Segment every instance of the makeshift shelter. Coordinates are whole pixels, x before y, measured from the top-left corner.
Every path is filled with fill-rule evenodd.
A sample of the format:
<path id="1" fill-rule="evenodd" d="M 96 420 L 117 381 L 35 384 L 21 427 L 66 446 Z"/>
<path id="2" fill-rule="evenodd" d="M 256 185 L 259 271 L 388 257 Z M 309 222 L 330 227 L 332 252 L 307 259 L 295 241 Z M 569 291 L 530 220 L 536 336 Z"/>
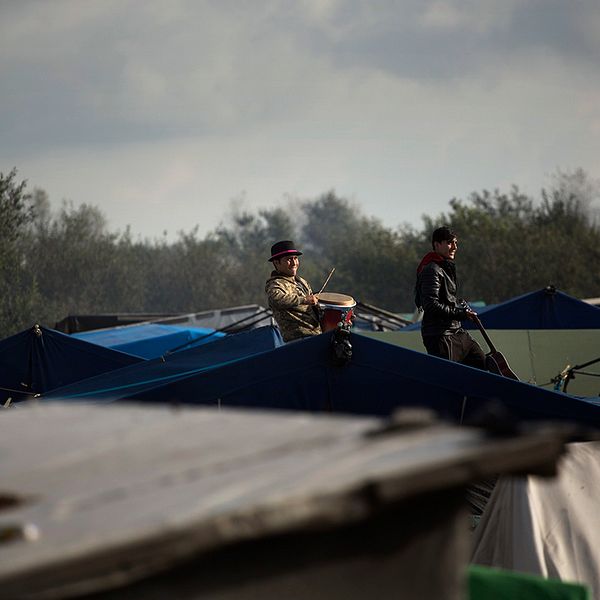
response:
<path id="1" fill-rule="evenodd" d="M 164 324 L 186 326 L 211 328 L 229 333 L 238 333 L 249 329 L 253 329 L 274 324 L 270 309 L 257 304 L 252 304 L 204 311 L 196 313 L 183 314 L 153 321 Z"/>
<path id="2" fill-rule="evenodd" d="M 554 379 L 568 366 L 587 363 L 600 356 L 600 309 L 552 288 L 547 288 L 517 297 L 500 304 L 477 309 L 481 321 L 497 349 L 505 355 L 512 369 L 522 381 L 551 387 Z M 418 322 L 394 332 L 361 332 L 371 337 L 425 353 Z M 581 396 L 597 396 L 600 392 L 600 362 L 585 369 L 590 375 L 578 375 L 568 386 L 569 393 Z M 465 320 L 462 325 L 468 329 L 486 352 L 488 346 L 472 321 Z"/>
<path id="3" fill-rule="evenodd" d="M 137 323 L 148 322 L 156 322 L 160 319 L 177 316 L 177 314 L 169 313 L 118 313 L 114 314 L 69 315 L 54 324 L 54 329 L 69 334 L 92 330 L 115 327 Z"/>
<path id="4" fill-rule="evenodd" d="M 558 329 L 600 329 L 600 308 L 561 292 L 550 286 L 543 289 L 512 298 L 502 303 L 477 309 L 481 322 L 486 329 L 515 329 L 534 330 L 541 329 L 545 330 Z M 420 330 L 421 322 L 406 326 L 402 331 Z M 469 321 L 464 321 L 463 326 L 467 329 L 475 329 L 476 325 Z"/>
<path id="5" fill-rule="evenodd" d="M 523 329 L 534 330 L 541 329 L 545 330 L 556 329 L 600 329 L 600 309 L 551 287 L 543 289 L 516 297 L 499 304 L 478 309 L 478 313 L 484 327 L 491 329 Z M 464 327 L 473 329 L 477 327 L 470 320 Z"/>
<path id="6" fill-rule="evenodd" d="M 160 375 L 164 367 L 158 362 L 143 367 L 116 372 L 52 393 L 52 398 L 75 399 L 88 398 L 95 401 L 109 401 L 131 399 L 153 402 L 173 402 L 238 407 L 255 407 L 379 415 L 388 415 L 400 406 L 427 406 L 456 421 L 466 421 L 475 417 L 489 401 L 500 401 L 510 410 L 515 419 L 562 419 L 582 422 L 592 426 L 600 426 L 600 408 L 583 400 L 506 378 L 358 335 L 352 337 L 353 353 L 348 363 L 340 367 L 333 353 L 334 334 L 326 333 L 249 356 L 222 354 L 220 364 L 214 355 L 206 355 L 211 361 L 200 363 L 170 380 L 169 374 Z M 203 347 L 208 351 L 230 342 L 236 335 Z M 147 369 L 143 381 L 131 377 L 131 373 Z M 510 421 L 498 425 L 510 428 Z M 167 363 L 176 359 L 174 354 Z"/>
<path id="7" fill-rule="evenodd" d="M 552 479 L 535 477 L 520 478 L 500 477 L 474 535 L 473 563 L 541 575 L 568 581 L 580 581 L 590 586 L 594 598 L 600 598 L 600 520 L 598 508 L 598 497 L 600 493 L 600 442 L 569 443 L 567 455 L 559 464 L 558 476 Z"/>
<path id="8" fill-rule="evenodd" d="M 500 329 L 487 331 L 497 349 L 503 353 L 513 370 L 521 380 L 550 388 L 554 387 L 552 380 L 556 377 L 569 365 L 583 364 L 600 356 L 600 329 L 530 330 L 510 330 Z M 585 371 L 595 375 L 576 374 L 575 378 L 568 384 L 568 393 L 580 396 L 597 396 L 600 392 L 600 362 L 586 367 Z M 367 332 L 361 331 L 361 335 L 425 353 L 420 331 L 405 332 L 401 330 L 392 332 Z M 479 342 L 482 348 L 487 351 L 487 345 L 479 331 L 472 331 L 471 335 Z"/>
<path id="9" fill-rule="evenodd" d="M 103 329 L 72 334 L 73 337 L 92 343 L 149 359 L 160 357 L 167 352 L 186 347 L 212 342 L 226 335 L 209 328 L 185 327 L 152 323 L 142 323 L 132 325 Z"/>
<path id="10" fill-rule="evenodd" d="M 74 333 L 140 323 L 156 323 L 168 325 L 176 325 L 184 327 L 201 327 L 220 330 L 226 328 L 228 333 L 236 333 L 242 330 L 273 324 L 270 310 L 256 304 L 209 310 L 195 313 L 125 313 L 90 315 L 70 315 L 55 324 L 55 329 L 68 333 Z"/>
<path id="11" fill-rule="evenodd" d="M 161 389 L 180 380 L 186 380 L 250 356 L 271 350 L 283 344 L 279 331 L 270 325 L 261 328 L 223 337 L 210 344 L 196 346 L 109 373 L 104 374 L 54 391 L 44 398 L 83 398 L 87 397 L 108 400 L 139 396 L 148 390 Z M 165 391 L 164 402 L 174 398 Z"/>
<path id="12" fill-rule="evenodd" d="M 58 387 L 113 370 L 139 363 L 144 359 L 123 352 L 102 347 L 41 326 L 35 326 L 0 341 L 0 392 L 3 404 L 9 397 L 13 400 L 19 400 L 35 394 L 41 394 Z"/>

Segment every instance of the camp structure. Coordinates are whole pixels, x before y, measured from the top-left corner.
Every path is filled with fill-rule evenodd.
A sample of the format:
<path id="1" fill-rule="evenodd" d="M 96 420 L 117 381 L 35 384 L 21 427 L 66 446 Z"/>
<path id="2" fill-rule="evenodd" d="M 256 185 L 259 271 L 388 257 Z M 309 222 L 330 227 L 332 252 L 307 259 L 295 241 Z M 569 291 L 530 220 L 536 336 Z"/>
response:
<path id="1" fill-rule="evenodd" d="M 108 371 L 140 363 L 143 359 L 123 352 L 102 347 L 38 325 L 34 326 L 0 341 L 0 397 L 3 405 L 9 398 L 13 401 L 22 400 Z"/>
<path id="2" fill-rule="evenodd" d="M 193 313 L 169 314 L 135 313 L 102 314 L 96 315 L 70 315 L 55 324 L 55 329 L 70 334 L 113 328 L 119 328 L 129 325 L 151 324 L 187 328 L 203 328 L 225 333 L 236 333 L 247 330 L 275 324 L 270 309 L 257 304 L 219 308 Z M 354 328 L 375 331 L 397 330 L 411 323 L 405 316 L 359 301 L 354 309 Z"/>
<path id="3" fill-rule="evenodd" d="M 140 323 L 136 324 L 102 329 L 72 334 L 72 337 L 109 348 L 129 353 L 147 359 L 157 358 L 170 351 L 176 351 L 187 347 L 211 342 L 227 334 L 209 328 L 187 327 L 154 323 Z"/>
<path id="4" fill-rule="evenodd" d="M 75 315 L 70 315 L 55 324 L 55 329 L 69 334 L 100 329 L 118 327 L 126 325 L 145 323 L 151 323 L 184 327 L 204 328 L 233 333 L 248 329 L 255 328 L 272 324 L 270 310 L 256 304 L 223 308 L 219 308 L 193 313 L 171 313 L 167 314 L 145 313 L 130 313 Z"/>
<path id="5" fill-rule="evenodd" d="M 94 402 L 113 402 L 119 400 L 137 400 L 145 402 L 203 404 L 224 407 L 247 407 L 314 412 L 332 412 L 387 416 L 399 407 L 418 406 L 429 408 L 456 422 L 465 422 L 482 417 L 480 413 L 495 403 L 507 410 L 504 418 L 494 418 L 500 428 L 509 427 L 518 419 L 556 419 L 583 423 L 592 427 L 600 427 L 600 408 L 591 402 L 562 393 L 548 390 L 359 335 L 351 335 L 352 356 L 340 357 L 338 333 L 327 333 L 278 347 L 247 353 L 245 340 L 252 340 L 253 331 L 230 336 L 195 349 L 196 354 L 176 353 L 165 359 L 119 370 L 60 389 L 42 397 L 42 401 L 87 399 Z M 171 365 L 181 364 L 176 376 L 170 371 Z M 241 351 L 232 354 L 226 349 L 238 346 Z"/>
<path id="6" fill-rule="evenodd" d="M 86 597 L 115 600 L 134 598 L 302 599 L 333 600 L 384 598 L 463 600 L 469 545 L 463 494 L 464 485 L 493 473 L 552 473 L 565 441 L 572 433 L 562 426 L 538 427 L 499 437 L 477 428 L 460 428 L 442 424 L 421 413 L 397 414 L 393 420 L 233 411 L 191 407 L 53 404 L 41 403 L 5 411 L 0 420 L 0 470 L 2 474 L 2 502 L 0 506 L 0 593 L 11 600 Z"/>
<path id="7" fill-rule="evenodd" d="M 567 392 L 578 396 L 597 397 L 600 393 L 600 361 L 592 362 L 600 357 L 600 309 L 552 288 L 546 288 L 541 290 L 512 299 L 498 305 L 477 309 L 481 321 L 497 349 L 503 353 L 513 370 L 521 380 L 550 388 L 563 389 L 568 381 Z M 384 332 L 360 332 L 371 337 L 425 353 L 420 331 L 420 322 L 396 331 Z M 471 334 L 487 352 L 488 347 L 480 332 L 475 330 Z M 469 320 L 462 324 L 466 328 L 475 327 Z M 576 366 L 585 368 L 569 370 Z"/>
<path id="8" fill-rule="evenodd" d="M 227 365 L 234 366 L 247 357 L 267 352 L 282 345 L 283 341 L 278 330 L 272 326 L 265 326 L 260 328 L 226 336 L 216 340 L 212 343 L 189 347 L 173 353 L 167 353 L 155 359 L 149 360 L 78 382 L 66 387 L 56 389 L 41 397 L 46 400 L 57 398 L 84 399 L 103 402 L 127 398 L 135 398 L 153 394 L 157 397 L 159 402 L 189 403 L 188 394 L 184 391 L 181 397 L 172 394 L 171 387 L 175 386 L 185 390 L 186 382 L 200 378 Z"/>
<path id="9" fill-rule="evenodd" d="M 568 581 L 584 582 L 591 589 L 593 598 L 600 598 L 600 529 L 598 503 L 600 492 L 600 442 L 567 443 L 567 453 L 559 463 L 558 477 L 550 479 L 531 476 L 518 478 L 503 476 L 498 481 L 474 535 L 472 561 L 477 564 Z"/>
<path id="10" fill-rule="evenodd" d="M 477 308 L 478 315 L 485 329 L 522 329 L 526 330 L 583 329 L 600 329 L 600 308 L 578 299 L 556 289 L 552 285 L 545 288 L 518 296 L 498 304 Z M 420 329 L 420 322 L 405 327 L 404 331 Z M 465 321 L 462 325 L 467 329 L 475 329 L 473 322 Z"/>

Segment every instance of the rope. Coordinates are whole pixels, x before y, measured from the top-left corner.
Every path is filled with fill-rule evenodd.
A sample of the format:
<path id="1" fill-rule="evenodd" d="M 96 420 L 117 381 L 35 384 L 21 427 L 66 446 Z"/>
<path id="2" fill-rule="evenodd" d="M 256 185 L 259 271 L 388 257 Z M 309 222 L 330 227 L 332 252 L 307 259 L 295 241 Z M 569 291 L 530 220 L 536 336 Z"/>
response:
<path id="1" fill-rule="evenodd" d="M 21 394 L 26 394 L 34 396 L 36 395 L 36 392 L 32 392 L 24 390 L 18 390 L 0 386 L 0 390 L 5 391 Z"/>
<path id="2" fill-rule="evenodd" d="M 595 377 L 600 377 L 600 373 L 593 373 L 582 371 L 578 371 L 573 370 L 572 373 L 576 373 L 577 374 L 590 376 Z"/>
<path id="3" fill-rule="evenodd" d="M 377 317 L 383 321 L 396 326 L 400 325 L 402 327 L 412 323 L 390 312 L 372 306 L 359 301 L 357 304 L 357 317 L 361 317 L 360 312 L 361 310 L 369 314 Z"/>

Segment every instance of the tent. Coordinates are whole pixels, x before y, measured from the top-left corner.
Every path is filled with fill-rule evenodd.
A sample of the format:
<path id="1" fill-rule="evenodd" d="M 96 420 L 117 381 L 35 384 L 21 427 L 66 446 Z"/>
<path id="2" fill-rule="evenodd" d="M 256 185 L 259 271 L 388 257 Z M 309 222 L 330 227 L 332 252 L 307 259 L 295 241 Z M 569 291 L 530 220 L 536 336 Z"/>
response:
<path id="1" fill-rule="evenodd" d="M 55 329 L 67 333 L 73 333 L 141 323 L 155 323 L 188 327 L 197 327 L 222 330 L 226 329 L 228 333 L 236 333 L 242 330 L 273 324 L 270 310 L 259 305 L 253 304 L 219 309 L 215 309 L 194 313 L 127 313 L 76 315 L 70 315 L 55 324 Z"/>
<path id="2" fill-rule="evenodd" d="M 226 336 L 211 343 L 193 347 L 168 355 L 133 365 L 58 389 L 43 397 L 47 399 L 56 398 L 68 398 L 75 399 L 85 397 L 106 400 L 113 400 L 124 398 L 138 397 L 148 390 L 165 388 L 177 381 L 186 380 L 255 354 L 266 352 L 282 345 L 283 341 L 278 330 L 271 325 L 260 328 Z M 168 402 L 172 397 L 167 394 L 163 399 Z"/>
<path id="3" fill-rule="evenodd" d="M 512 368 L 522 381 L 552 387 L 553 379 L 569 366 L 584 364 L 600 356 L 600 309 L 549 287 L 542 290 L 517 297 L 500 304 L 477 309 L 480 319 L 496 348 L 504 354 Z M 420 331 L 420 322 L 393 332 L 362 332 L 371 337 L 425 353 Z M 600 392 L 600 362 L 585 368 L 586 374 L 578 375 L 568 384 L 569 393 L 581 396 L 597 396 Z M 471 334 L 487 352 L 487 345 L 479 331 L 475 329 Z M 476 325 L 467 320 L 462 323 L 465 328 L 473 330 Z"/>
<path id="4" fill-rule="evenodd" d="M 598 497 L 600 493 L 600 442 L 570 443 L 566 455 L 559 465 L 558 477 L 550 479 L 531 476 L 524 478 L 500 477 L 474 535 L 473 563 L 541 575 L 566 581 L 579 581 L 589 585 L 595 598 L 600 598 L 600 521 L 598 509 Z"/>
<path id="5" fill-rule="evenodd" d="M 546 330 L 555 329 L 600 329 L 600 308 L 556 290 L 551 285 L 546 288 L 516 297 L 499 304 L 483 307 L 477 309 L 481 322 L 486 329 L 522 329 L 531 330 L 542 329 Z M 403 328 L 402 331 L 420 330 L 421 324 L 418 322 Z M 462 323 L 466 329 L 475 329 L 476 325 L 469 321 Z"/>
<path id="6" fill-rule="evenodd" d="M 34 394 L 43 393 L 58 387 L 67 385 L 86 378 L 141 362 L 144 359 L 122 352 L 102 347 L 41 326 L 35 326 L 0 341 L 0 397 L 4 403 L 8 397 L 17 400 Z"/>
<path id="7" fill-rule="evenodd" d="M 151 402 L 174 402 L 236 407 L 259 407 L 271 409 L 288 409 L 317 412 L 324 411 L 386 416 L 400 406 L 427 406 L 456 421 L 464 421 L 474 418 L 489 401 L 498 401 L 508 407 L 515 419 L 560 419 L 578 421 L 590 426 L 600 426 L 600 407 L 584 400 L 509 379 L 359 335 L 352 336 L 353 354 L 345 366 L 338 366 L 333 353 L 334 333 L 326 333 L 248 356 L 222 354 L 220 362 L 199 362 L 195 367 L 170 380 L 168 372 L 162 377 L 160 364 L 141 381 L 126 375 L 128 371 L 116 372 L 53 393 L 51 399 L 88 399 L 96 401 L 112 401 L 120 399 L 133 399 Z M 232 336 L 204 347 L 211 350 L 237 336 Z"/>
<path id="8" fill-rule="evenodd" d="M 516 297 L 499 304 L 478 309 L 478 313 L 484 327 L 492 329 L 526 329 L 530 330 L 539 329 L 600 329 L 600 308 L 591 305 L 557 290 L 552 287 L 548 287 L 543 289 Z M 473 329 L 477 327 L 470 320 L 464 327 Z"/>
<path id="9" fill-rule="evenodd" d="M 109 348 L 136 355 L 148 359 L 160 357 L 167 352 L 186 345 L 188 343 L 196 345 L 211 342 L 226 335 L 209 328 L 186 327 L 153 323 L 141 323 L 131 325 L 95 330 L 72 334 L 72 337 Z"/>
<path id="10" fill-rule="evenodd" d="M 583 364 L 600 356 L 600 329 L 530 330 L 487 330 L 495 346 L 504 354 L 512 369 L 523 381 L 550 388 L 554 386 L 551 380 L 564 370 L 567 365 Z M 581 396 L 597 396 L 600 392 L 600 362 L 585 368 L 590 375 L 577 374 L 574 380 L 570 381 L 567 389 L 570 394 Z M 362 335 L 425 353 L 420 331 L 406 332 L 394 331 L 392 332 L 361 332 Z M 486 351 L 487 345 L 479 331 L 471 331 L 472 335 Z"/>

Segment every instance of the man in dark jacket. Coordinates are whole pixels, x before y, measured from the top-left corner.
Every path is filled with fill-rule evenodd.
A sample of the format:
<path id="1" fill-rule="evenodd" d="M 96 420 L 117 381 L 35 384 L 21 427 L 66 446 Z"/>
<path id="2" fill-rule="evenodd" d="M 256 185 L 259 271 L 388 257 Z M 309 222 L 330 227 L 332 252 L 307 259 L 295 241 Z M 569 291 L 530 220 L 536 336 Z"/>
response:
<path id="1" fill-rule="evenodd" d="M 272 246 L 269 261 L 273 262 L 274 269 L 266 283 L 265 290 L 273 316 L 279 327 L 283 338 L 286 342 L 321 333 L 317 307 L 318 299 L 314 294 L 308 282 L 297 274 L 299 266 L 299 256 L 303 254 L 296 249 L 294 243 L 288 239 L 277 243 Z"/>
<path id="2" fill-rule="evenodd" d="M 415 293 L 415 301 L 418 308 L 424 311 L 421 327 L 422 339 L 428 354 L 473 366 L 485 370 L 485 354 L 477 342 L 462 328 L 461 323 L 466 318 L 473 319 L 477 314 L 457 298 L 456 270 L 454 260 L 458 244 L 456 235 L 449 227 L 441 227 L 432 232 L 432 251 L 425 255 L 418 266 Z"/>

